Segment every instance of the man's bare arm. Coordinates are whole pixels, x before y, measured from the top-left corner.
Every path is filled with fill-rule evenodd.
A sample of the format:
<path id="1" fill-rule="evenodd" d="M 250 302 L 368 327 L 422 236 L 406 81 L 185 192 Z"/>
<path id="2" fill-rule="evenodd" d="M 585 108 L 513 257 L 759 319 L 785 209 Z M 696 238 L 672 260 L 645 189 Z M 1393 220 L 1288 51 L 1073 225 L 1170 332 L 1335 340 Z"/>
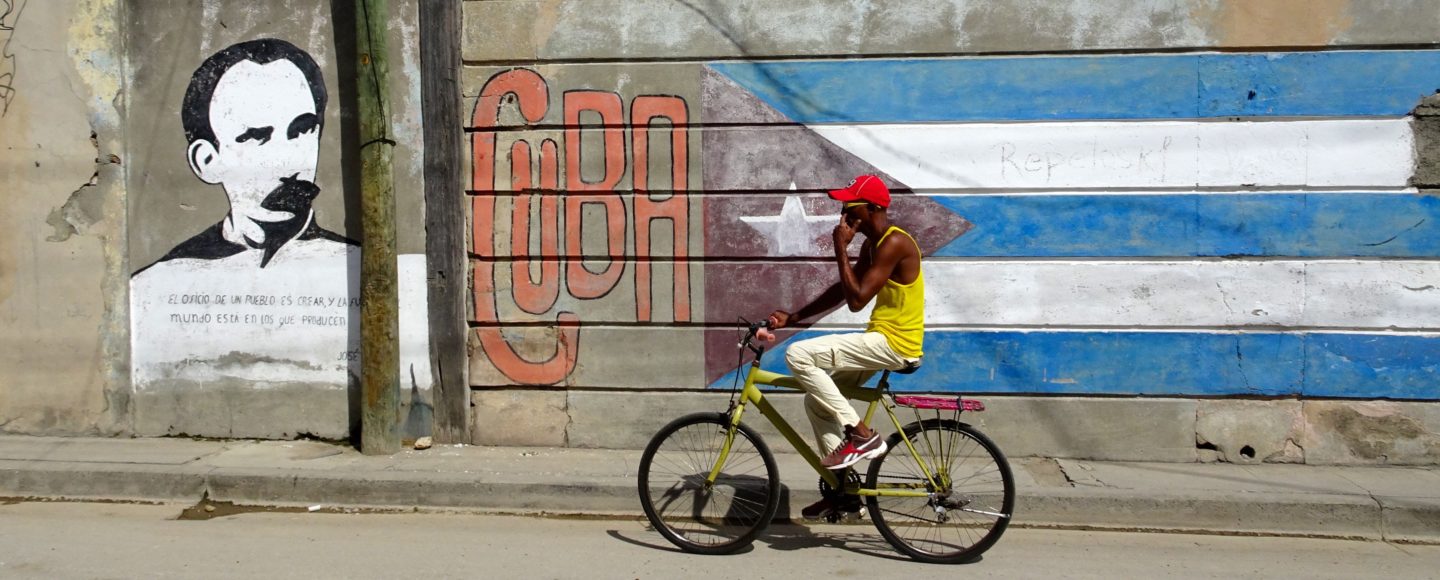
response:
<path id="1" fill-rule="evenodd" d="M 771 316 L 771 321 L 774 328 L 782 328 L 819 316 L 847 301 L 841 283 L 837 282 L 826 289 L 820 296 L 793 313 L 782 310 L 776 310 Z M 863 249 L 856 264 L 852 267 L 852 271 L 862 276 L 864 272 L 870 270 L 870 252 Z"/>
<path id="2" fill-rule="evenodd" d="M 847 306 L 853 312 L 861 310 L 869 303 L 889 279 L 904 256 L 904 248 L 893 242 L 880 247 L 872 246 L 868 254 L 874 256 L 873 262 L 868 264 L 863 270 L 851 266 L 847 255 L 843 248 L 837 250 L 836 259 L 840 272 L 840 286 Z M 853 236 L 853 230 L 847 233 L 838 228 L 835 235 L 838 248 L 842 240 L 848 243 L 849 236 Z"/>

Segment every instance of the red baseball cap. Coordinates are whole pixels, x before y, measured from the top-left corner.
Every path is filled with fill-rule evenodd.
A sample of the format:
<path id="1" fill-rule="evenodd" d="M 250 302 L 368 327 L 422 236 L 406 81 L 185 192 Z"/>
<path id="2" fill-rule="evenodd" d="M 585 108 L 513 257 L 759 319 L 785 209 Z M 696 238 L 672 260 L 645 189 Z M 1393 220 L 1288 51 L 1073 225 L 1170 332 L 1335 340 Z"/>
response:
<path id="1" fill-rule="evenodd" d="M 846 188 L 829 191 L 829 197 L 843 203 L 847 203 L 860 201 L 874 204 L 887 209 L 890 204 L 890 193 L 887 187 L 879 177 L 875 175 L 867 174 L 856 177 Z"/>

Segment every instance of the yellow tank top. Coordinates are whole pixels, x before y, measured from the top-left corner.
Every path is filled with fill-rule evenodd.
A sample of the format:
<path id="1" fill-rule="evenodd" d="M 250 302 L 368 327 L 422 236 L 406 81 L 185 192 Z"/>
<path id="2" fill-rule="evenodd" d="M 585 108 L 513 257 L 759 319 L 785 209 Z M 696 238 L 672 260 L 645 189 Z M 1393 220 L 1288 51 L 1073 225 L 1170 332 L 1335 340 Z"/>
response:
<path id="1" fill-rule="evenodd" d="M 867 332 L 879 332 L 885 336 L 891 348 L 902 357 L 914 359 L 923 356 L 924 314 L 924 281 L 922 270 L 913 282 L 904 285 L 888 278 L 876 296 L 874 308 L 867 328 Z M 900 228 L 891 226 L 873 246 L 878 247 L 891 232 L 899 231 L 914 242 L 913 237 Z"/>

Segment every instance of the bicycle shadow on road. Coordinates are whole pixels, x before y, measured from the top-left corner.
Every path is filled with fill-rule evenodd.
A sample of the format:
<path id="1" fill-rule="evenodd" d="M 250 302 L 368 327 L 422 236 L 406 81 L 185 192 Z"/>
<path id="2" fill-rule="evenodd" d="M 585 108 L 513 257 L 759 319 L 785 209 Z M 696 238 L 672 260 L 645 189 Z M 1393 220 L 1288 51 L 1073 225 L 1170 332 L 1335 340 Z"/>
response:
<path id="1" fill-rule="evenodd" d="M 654 529 L 646 525 L 645 530 L 656 537 L 658 541 L 654 542 L 644 541 L 640 539 L 626 536 L 621 530 L 611 529 L 606 531 L 607 535 L 616 540 L 639 547 L 674 553 L 685 553 L 681 549 L 664 541 Z M 753 546 L 748 546 L 736 553 L 744 553 L 753 550 Z"/>
<path id="2" fill-rule="evenodd" d="M 891 545 L 871 527 L 864 523 L 850 524 L 815 524 L 807 525 L 781 521 L 771 525 L 755 541 L 778 551 L 790 551 L 808 549 L 834 548 L 869 556 L 898 561 L 912 562 L 913 560 L 896 553 Z M 665 542 L 649 525 L 645 525 L 646 533 L 654 535 L 657 541 L 652 542 L 628 536 L 620 530 L 612 529 L 606 531 L 607 535 L 619 541 L 636 546 L 674 553 L 685 553 L 681 549 Z M 734 554 L 744 554 L 756 550 L 752 543 Z M 984 560 L 981 556 L 962 564 L 974 564 Z"/>
<path id="3" fill-rule="evenodd" d="M 837 548 L 865 555 L 895 560 L 908 560 L 895 553 L 893 548 L 871 527 L 867 527 L 862 524 L 806 525 L 795 523 L 776 523 L 757 539 L 775 550 L 788 551 L 817 548 Z"/>
<path id="4" fill-rule="evenodd" d="M 832 532 L 814 533 L 806 526 L 789 523 L 777 523 L 768 527 L 754 542 L 764 544 L 777 551 L 789 551 L 816 548 L 838 548 L 867 555 L 897 560 L 907 560 L 893 553 L 893 549 L 879 535 L 869 536 L 861 532 L 851 533 L 836 533 Z M 646 531 L 654 535 L 658 541 L 652 542 L 629 536 L 618 529 L 606 530 L 607 535 L 619 541 L 636 546 L 674 553 L 685 553 L 681 549 L 665 542 L 653 528 L 646 526 Z M 752 543 L 733 554 L 744 554 L 756 550 Z"/>

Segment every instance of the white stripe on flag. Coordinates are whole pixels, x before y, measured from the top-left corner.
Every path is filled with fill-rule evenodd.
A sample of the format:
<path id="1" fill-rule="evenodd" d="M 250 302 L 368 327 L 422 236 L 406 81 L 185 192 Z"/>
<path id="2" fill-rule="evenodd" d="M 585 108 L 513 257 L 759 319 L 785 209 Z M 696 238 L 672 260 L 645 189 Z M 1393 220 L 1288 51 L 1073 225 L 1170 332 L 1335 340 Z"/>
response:
<path id="1" fill-rule="evenodd" d="M 1014 188 L 1023 189 L 1147 187 L 1169 188 L 1318 187 L 1406 187 L 1413 172 L 1413 133 L 1408 119 L 1322 120 L 1247 122 L 1148 121 L 1136 122 L 971 123 L 849 125 L 809 125 L 812 130 L 907 185 L 919 189 Z"/>
<path id="2" fill-rule="evenodd" d="M 992 262 L 936 261 L 926 263 L 926 325 L 1007 326 L 1197 327 L 1214 328 L 1253 326 L 1348 329 L 1440 329 L 1440 261 L 1337 261 L 1129 262 Z M 861 326 L 869 317 L 869 309 L 853 314 L 842 308 L 819 321 L 821 325 Z"/>

